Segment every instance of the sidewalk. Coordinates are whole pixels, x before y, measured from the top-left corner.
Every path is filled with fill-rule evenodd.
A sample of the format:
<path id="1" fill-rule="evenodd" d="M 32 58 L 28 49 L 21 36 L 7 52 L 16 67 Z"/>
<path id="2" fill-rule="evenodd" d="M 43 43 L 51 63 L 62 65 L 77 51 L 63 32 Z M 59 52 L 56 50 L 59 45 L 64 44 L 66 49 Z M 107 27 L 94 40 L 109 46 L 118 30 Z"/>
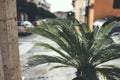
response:
<path id="1" fill-rule="evenodd" d="M 28 51 L 28 54 L 24 56 L 24 58 L 22 62 L 23 62 L 22 65 L 22 76 L 26 78 L 22 80 L 72 80 L 75 76 L 76 69 L 75 69 L 71 67 L 60 68 L 49 71 L 47 70 L 52 66 L 57 64 L 45 64 L 33 67 L 29 67 L 26 65 L 27 59 L 29 56 L 38 54 L 42 54 L 55 55 L 55 53 L 58 57 L 58 53 L 57 55 L 56 52 L 50 50 L 46 50 L 45 48 L 45 52 L 36 52 L 32 53 L 31 51 Z M 114 64 L 118 66 L 119 68 L 120 66 L 120 65 L 117 65 L 120 63 L 120 59 L 119 59 L 105 63 L 108 64 Z"/>
<path id="2" fill-rule="evenodd" d="M 52 66 L 57 64 L 45 64 L 33 67 L 28 67 L 26 63 L 27 63 L 27 58 L 30 56 L 38 54 L 45 54 L 56 55 L 56 52 L 53 51 L 42 47 L 40 46 L 37 47 L 35 46 L 34 45 L 32 42 L 21 42 L 23 43 L 19 43 L 20 57 L 21 64 L 22 76 L 23 80 L 72 80 L 75 76 L 75 74 L 74 74 L 76 70 L 74 68 L 68 67 L 64 68 L 60 68 L 49 71 L 47 70 Z M 50 41 L 46 39 L 47 40 L 43 40 L 47 42 L 48 42 L 53 45 L 56 46 L 56 44 L 52 42 L 50 42 Z"/>
<path id="3" fill-rule="evenodd" d="M 27 42 L 22 43 L 24 42 L 20 43 L 19 44 L 19 52 L 20 56 L 24 55 L 35 45 L 33 43 Z"/>
<path id="4" fill-rule="evenodd" d="M 37 46 L 33 46 L 35 45 L 31 42 L 26 42 L 22 44 L 20 42 L 19 50 L 20 48 L 20 56 L 22 74 L 23 80 L 72 80 L 75 76 L 76 69 L 70 67 L 62 68 L 55 69 L 51 71 L 48 71 L 48 69 L 52 66 L 57 64 L 45 64 L 33 67 L 28 67 L 26 63 L 27 62 L 27 58 L 30 56 L 38 54 L 44 54 L 53 55 L 57 55 L 59 54 L 55 54 L 57 53 L 53 51 L 42 47 L 40 46 L 35 47 Z M 118 66 L 119 68 L 120 66 L 120 59 L 116 59 L 118 60 L 114 60 L 106 63 L 107 64 L 114 64 Z M 55 46 L 56 47 L 57 45 L 51 41 L 50 41 L 47 39 L 42 38 L 40 39 L 39 40 L 50 43 L 50 44 Z"/>
<path id="5" fill-rule="evenodd" d="M 27 54 L 28 55 L 23 57 L 25 57 L 23 61 L 24 61 L 22 64 L 22 74 L 23 78 L 26 78 L 22 80 L 72 80 L 75 76 L 75 74 L 74 74 L 76 70 L 74 68 L 70 67 L 67 67 L 63 68 L 65 67 L 61 68 L 54 69 L 50 71 L 47 70 L 51 68 L 51 66 L 56 65 L 58 64 L 48 64 L 50 63 L 46 64 L 40 65 L 33 67 L 29 67 L 26 65 L 27 59 L 26 61 L 27 57 L 28 57 L 32 55 L 41 54 L 50 54 L 54 55 L 55 52 L 53 51 L 49 51 L 49 50 L 45 52 L 35 53 L 29 53 L 29 55 Z"/>

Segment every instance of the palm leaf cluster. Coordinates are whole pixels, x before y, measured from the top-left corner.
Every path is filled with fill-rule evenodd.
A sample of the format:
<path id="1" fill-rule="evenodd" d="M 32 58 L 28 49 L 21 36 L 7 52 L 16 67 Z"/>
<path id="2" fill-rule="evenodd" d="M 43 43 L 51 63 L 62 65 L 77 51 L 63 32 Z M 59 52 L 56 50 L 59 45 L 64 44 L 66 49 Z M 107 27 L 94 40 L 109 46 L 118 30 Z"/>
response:
<path id="1" fill-rule="evenodd" d="M 29 29 L 28 31 L 32 33 L 37 34 L 41 36 L 43 36 L 57 43 L 60 48 L 57 48 L 49 44 L 45 43 L 37 43 L 38 45 L 46 47 L 53 50 L 54 51 L 55 51 L 61 56 L 39 55 L 30 56 L 28 64 L 31 66 L 33 66 L 46 63 L 61 63 L 61 65 L 57 65 L 53 67 L 55 68 L 69 66 L 71 66 L 77 69 L 77 70 L 76 74 L 78 78 L 80 76 L 86 80 L 100 80 L 101 77 L 104 77 L 104 79 L 111 80 L 115 80 L 120 79 L 120 68 L 119 68 L 115 66 L 108 65 L 100 67 L 101 64 L 114 59 L 120 58 L 120 46 L 119 44 L 115 44 L 108 34 L 111 30 L 114 27 L 118 25 L 118 23 L 114 22 L 111 23 L 101 29 L 95 29 L 92 33 L 89 29 L 88 25 L 84 23 L 80 24 L 76 21 L 63 20 L 55 19 L 48 19 L 47 22 L 43 22 L 41 25 L 36 28 Z M 75 30 L 75 26 L 78 26 L 79 28 L 79 32 L 76 32 Z"/>

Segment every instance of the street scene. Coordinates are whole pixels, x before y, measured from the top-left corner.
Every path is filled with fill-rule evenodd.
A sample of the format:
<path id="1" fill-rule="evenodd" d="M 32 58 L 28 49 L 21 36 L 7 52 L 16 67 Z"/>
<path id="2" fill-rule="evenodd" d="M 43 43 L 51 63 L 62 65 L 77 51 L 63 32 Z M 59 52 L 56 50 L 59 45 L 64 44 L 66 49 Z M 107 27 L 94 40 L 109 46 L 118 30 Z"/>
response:
<path id="1" fill-rule="evenodd" d="M 0 58 L 0 80 L 120 80 L 120 0 L 5 0 L 0 2 Z"/>

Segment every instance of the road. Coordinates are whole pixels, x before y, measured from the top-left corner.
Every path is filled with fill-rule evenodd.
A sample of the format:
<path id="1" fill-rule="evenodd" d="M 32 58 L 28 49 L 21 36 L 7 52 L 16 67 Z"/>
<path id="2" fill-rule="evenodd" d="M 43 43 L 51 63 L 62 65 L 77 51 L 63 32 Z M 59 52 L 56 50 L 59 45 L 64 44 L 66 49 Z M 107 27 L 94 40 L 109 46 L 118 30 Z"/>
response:
<path id="1" fill-rule="evenodd" d="M 34 44 L 36 41 L 39 42 L 43 42 L 43 41 L 47 43 L 51 43 L 49 44 L 56 46 L 57 48 L 57 45 L 53 42 L 43 37 L 33 34 L 31 35 L 19 37 L 19 49 L 20 57 L 21 67 L 23 79 L 25 77 L 26 79 L 24 80 L 72 80 L 75 76 L 74 72 L 76 71 L 75 69 L 70 67 L 68 68 L 62 68 L 53 70 L 48 72 L 48 69 L 54 64 L 46 64 L 30 68 L 31 67 L 27 67 L 29 66 L 26 64 L 27 60 L 28 57 L 33 55 L 34 54 L 47 54 L 49 53 L 52 54 L 56 53 L 52 51 L 43 47 L 38 46 L 34 46 Z M 112 64 L 113 64 L 113 63 L 119 67 L 120 67 L 120 65 L 117 64 L 120 64 L 120 59 L 116 60 L 108 63 Z M 44 74 L 45 73 L 47 74 Z"/>

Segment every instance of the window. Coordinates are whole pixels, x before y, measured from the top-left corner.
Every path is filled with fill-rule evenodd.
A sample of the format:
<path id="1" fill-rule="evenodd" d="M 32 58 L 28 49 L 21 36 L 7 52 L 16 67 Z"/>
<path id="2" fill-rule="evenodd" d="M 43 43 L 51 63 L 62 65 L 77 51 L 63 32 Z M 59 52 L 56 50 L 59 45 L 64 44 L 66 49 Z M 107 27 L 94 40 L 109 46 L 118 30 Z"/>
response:
<path id="1" fill-rule="evenodd" d="M 113 4 L 113 8 L 116 9 L 120 9 L 120 0 L 114 0 Z"/>

